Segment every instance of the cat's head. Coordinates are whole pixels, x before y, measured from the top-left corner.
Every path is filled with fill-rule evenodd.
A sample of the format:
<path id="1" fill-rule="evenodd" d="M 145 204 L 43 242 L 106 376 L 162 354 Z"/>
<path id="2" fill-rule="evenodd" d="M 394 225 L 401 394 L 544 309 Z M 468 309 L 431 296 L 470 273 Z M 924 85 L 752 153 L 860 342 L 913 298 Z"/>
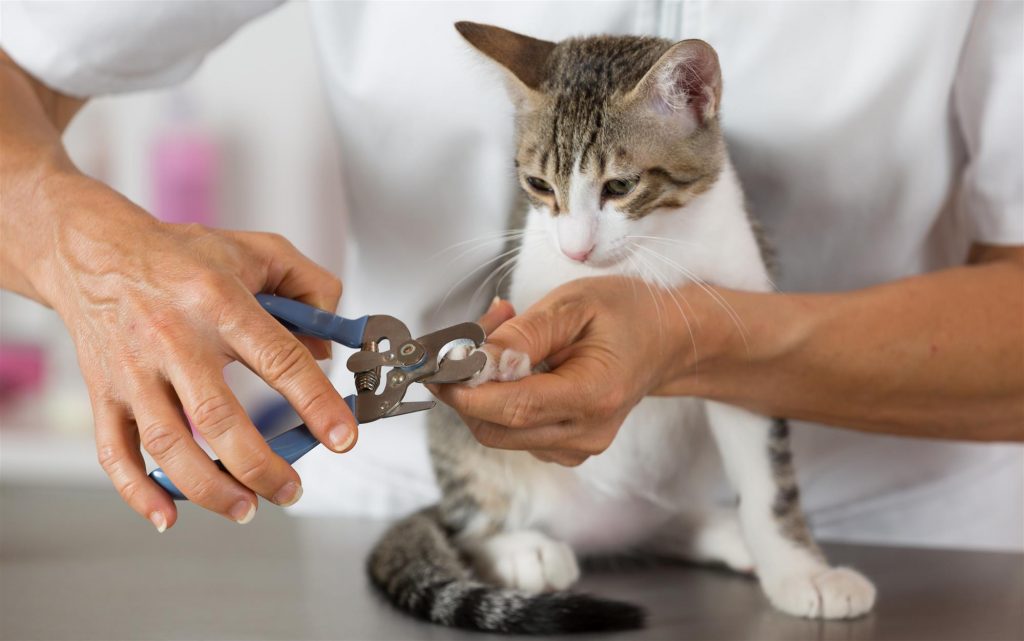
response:
<path id="1" fill-rule="evenodd" d="M 516 165 L 521 187 L 537 210 L 548 213 L 548 228 L 559 249 L 569 259 L 602 267 L 621 261 L 627 237 L 641 227 L 646 217 L 682 207 L 713 184 L 723 165 L 724 149 L 717 121 L 722 83 L 717 55 L 710 45 L 697 39 L 675 43 L 651 37 L 603 36 L 568 39 L 554 44 L 492 26 L 459 21 L 455 27 L 468 42 L 502 67 L 516 111 Z"/>

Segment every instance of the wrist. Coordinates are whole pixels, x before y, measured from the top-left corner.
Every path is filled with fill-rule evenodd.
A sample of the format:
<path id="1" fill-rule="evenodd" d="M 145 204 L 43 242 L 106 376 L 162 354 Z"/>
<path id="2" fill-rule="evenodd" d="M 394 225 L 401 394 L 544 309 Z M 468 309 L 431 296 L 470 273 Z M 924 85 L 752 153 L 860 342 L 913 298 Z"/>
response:
<path id="1" fill-rule="evenodd" d="M 742 397 L 742 390 L 752 376 L 767 375 L 801 347 L 813 333 L 822 307 L 816 297 L 773 293 L 751 292 L 716 288 L 717 297 L 688 284 L 675 292 L 677 298 L 686 297 L 689 328 L 683 323 L 673 332 L 674 362 L 667 370 L 671 374 L 658 394 L 694 396 L 723 399 Z"/>
<path id="2" fill-rule="evenodd" d="M 97 280 L 118 270 L 113 263 L 130 253 L 124 242 L 141 239 L 141 227 L 156 226 L 156 220 L 133 205 L 108 186 L 81 173 L 68 163 L 40 170 L 35 176 L 31 193 L 13 215 L 21 217 L 18 222 L 19 248 L 15 254 L 21 273 L 38 295 L 38 300 L 64 315 L 63 303 L 69 299 L 67 288 L 80 288 L 84 283 L 83 279 Z"/>

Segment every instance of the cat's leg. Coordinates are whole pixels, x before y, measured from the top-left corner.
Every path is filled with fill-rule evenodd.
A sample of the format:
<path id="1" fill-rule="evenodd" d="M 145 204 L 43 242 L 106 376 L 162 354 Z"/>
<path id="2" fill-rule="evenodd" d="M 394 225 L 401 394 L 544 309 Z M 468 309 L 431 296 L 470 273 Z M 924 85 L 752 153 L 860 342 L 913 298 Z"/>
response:
<path id="1" fill-rule="evenodd" d="M 788 443 L 788 428 L 783 421 L 774 421 L 734 407 L 707 402 L 708 418 L 728 476 L 740 497 L 739 515 L 744 537 L 750 550 L 761 585 L 773 606 L 793 615 L 817 618 L 847 618 L 864 614 L 872 608 L 876 593 L 871 582 L 853 569 L 830 567 L 809 532 L 799 505 L 799 496 Z"/>
<path id="2" fill-rule="evenodd" d="M 654 553 L 701 564 L 722 564 L 738 573 L 753 574 L 754 562 L 742 534 L 736 509 L 710 508 L 702 512 L 681 514 L 672 519 L 660 529 L 647 547 Z"/>
<path id="3" fill-rule="evenodd" d="M 551 467 L 522 452 L 509 452 L 485 448 L 474 440 L 466 427 L 450 408 L 439 407 L 432 411 L 428 424 L 431 457 L 442 496 L 438 507 L 441 520 L 456 546 L 471 560 L 474 569 L 481 579 L 503 587 L 515 588 L 534 593 L 568 588 L 579 578 L 579 569 L 575 555 L 571 547 L 536 530 L 527 519 L 531 502 L 546 497 L 533 497 L 522 489 L 529 479 L 550 473 Z"/>

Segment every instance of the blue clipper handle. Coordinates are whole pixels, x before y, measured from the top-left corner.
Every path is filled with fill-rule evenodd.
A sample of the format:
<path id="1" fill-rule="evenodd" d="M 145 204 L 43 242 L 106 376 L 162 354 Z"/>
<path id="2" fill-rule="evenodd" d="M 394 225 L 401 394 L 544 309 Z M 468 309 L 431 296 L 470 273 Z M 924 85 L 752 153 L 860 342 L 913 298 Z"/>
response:
<path id="1" fill-rule="evenodd" d="M 364 331 L 369 317 L 365 316 L 355 319 L 348 319 L 294 300 L 267 294 L 257 294 L 256 298 L 266 311 L 279 320 L 286 328 L 295 333 L 337 342 L 352 348 L 361 348 Z"/>
<path id="2" fill-rule="evenodd" d="M 268 441 L 271 450 L 280 456 L 291 465 L 319 444 L 318 440 L 309 432 L 304 423 L 279 435 Z M 188 500 L 163 471 L 161 467 L 148 474 L 152 479 L 171 495 L 174 500 Z M 354 416 L 355 412 L 356 395 L 349 395 L 344 399 Z M 221 470 L 226 471 L 225 467 L 219 459 L 215 463 Z"/>

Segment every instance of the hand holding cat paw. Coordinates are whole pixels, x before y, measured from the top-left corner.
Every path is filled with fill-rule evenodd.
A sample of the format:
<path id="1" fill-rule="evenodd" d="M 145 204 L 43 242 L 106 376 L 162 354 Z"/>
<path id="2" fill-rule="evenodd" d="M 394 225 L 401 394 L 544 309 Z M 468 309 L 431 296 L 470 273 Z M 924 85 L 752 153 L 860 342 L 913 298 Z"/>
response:
<path id="1" fill-rule="evenodd" d="M 440 399 L 457 410 L 481 444 L 494 448 L 527 450 L 542 460 L 576 466 L 592 455 L 602 452 L 610 445 L 627 414 L 640 399 L 660 387 L 688 347 L 674 345 L 679 330 L 658 325 L 663 322 L 653 301 L 634 298 L 634 284 L 622 278 L 594 278 L 574 281 L 556 289 L 520 316 L 511 316 L 511 307 L 504 311 L 493 306 L 482 322 L 489 333 L 487 345 L 494 371 L 483 373 L 491 380 L 497 380 L 504 366 L 510 372 L 523 368 L 510 362 L 523 354 L 527 365 L 544 361 L 554 369 L 510 382 L 463 386 L 443 386 L 436 391 Z"/>

